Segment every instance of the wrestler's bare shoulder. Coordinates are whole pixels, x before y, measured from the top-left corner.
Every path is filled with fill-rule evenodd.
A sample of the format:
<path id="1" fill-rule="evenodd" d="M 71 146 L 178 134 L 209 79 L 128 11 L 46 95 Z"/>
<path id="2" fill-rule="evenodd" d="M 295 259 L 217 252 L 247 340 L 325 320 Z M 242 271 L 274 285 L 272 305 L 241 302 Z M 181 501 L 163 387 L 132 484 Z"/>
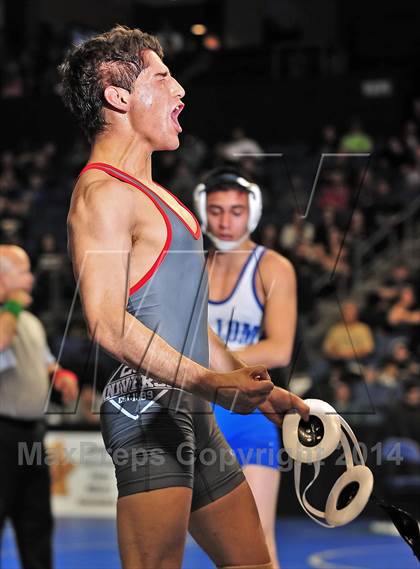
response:
<path id="1" fill-rule="evenodd" d="M 146 221 L 150 206 L 148 198 L 131 186 L 100 171 L 93 170 L 85 173 L 78 180 L 74 188 L 72 195 L 68 218 L 70 224 L 85 220 L 90 224 L 96 220 L 112 220 L 116 222 L 123 223 L 126 228 L 132 228 L 136 223 Z"/>
<path id="2" fill-rule="evenodd" d="M 285 257 L 279 253 L 271 249 L 267 249 L 260 262 L 260 269 L 263 280 L 267 279 L 268 280 L 281 276 L 284 278 L 293 278 L 295 272 L 292 263 Z"/>
<path id="3" fill-rule="evenodd" d="M 99 170 L 92 170 L 84 173 L 77 181 L 73 190 L 71 207 L 75 206 L 79 206 L 83 204 L 87 206 L 94 206 L 104 202 L 110 202 L 114 201 L 120 205 L 125 201 L 129 202 L 134 199 L 135 195 L 134 189 L 127 184 L 118 180 Z"/>
<path id="4" fill-rule="evenodd" d="M 294 287 L 296 282 L 296 274 L 292 264 L 287 258 L 272 249 L 267 249 L 264 255 L 262 256 L 258 271 L 257 290 L 259 290 L 258 284 L 264 290 L 270 290 L 273 285 L 281 283 L 283 287 Z"/>

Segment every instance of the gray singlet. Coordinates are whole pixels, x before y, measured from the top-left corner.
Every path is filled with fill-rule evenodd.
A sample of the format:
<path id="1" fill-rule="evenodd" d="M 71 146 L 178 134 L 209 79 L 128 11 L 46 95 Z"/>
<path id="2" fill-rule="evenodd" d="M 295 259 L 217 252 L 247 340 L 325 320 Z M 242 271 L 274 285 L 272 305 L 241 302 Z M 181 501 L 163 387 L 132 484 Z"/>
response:
<path id="1" fill-rule="evenodd" d="M 175 486 L 185 486 L 192 489 L 192 510 L 198 509 L 228 493 L 243 481 L 244 477 L 234 455 L 217 426 L 210 403 L 181 389 L 172 387 L 150 376 L 142 365 L 143 354 L 139 354 L 138 371 L 121 364 L 114 372 L 104 390 L 101 411 L 101 426 L 104 443 L 114 462 L 119 493 L 119 497 L 146 491 Z M 209 363 L 207 307 L 208 303 L 208 286 L 201 232 L 197 220 L 195 233 L 166 202 L 148 187 L 129 175 L 107 164 L 95 163 L 88 165 L 81 173 L 89 169 L 98 169 L 136 188 L 151 199 L 166 221 L 167 240 L 153 267 L 131 288 L 126 310 L 179 352 L 207 368 Z"/>

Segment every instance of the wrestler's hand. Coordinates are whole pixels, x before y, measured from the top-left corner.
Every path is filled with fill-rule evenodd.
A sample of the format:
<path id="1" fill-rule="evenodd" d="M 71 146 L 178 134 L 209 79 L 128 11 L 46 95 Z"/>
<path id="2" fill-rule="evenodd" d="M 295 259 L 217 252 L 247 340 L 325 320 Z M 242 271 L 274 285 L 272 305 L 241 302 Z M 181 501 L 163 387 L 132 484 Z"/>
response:
<path id="1" fill-rule="evenodd" d="M 259 410 L 271 421 L 278 426 L 281 426 L 283 422 L 284 416 L 288 410 L 295 409 L 305 421 L 309 420 L 309 406 L 305 404 L 301 398 L 294 394 L 286 390 L 279 387 L 274 387 L 265 402 L 258 406 Z"/>
<path id="2" fill-rule="evenodd" d="M 215 402 L 234 413 L 243 414 L 251 413 L 255 408 L 264 402 L 272 391 L 274 387 L 267 370 L 265 366 L 246 366 L 228 373 L 218 374 L 218 386 L 216 392 Z"/>

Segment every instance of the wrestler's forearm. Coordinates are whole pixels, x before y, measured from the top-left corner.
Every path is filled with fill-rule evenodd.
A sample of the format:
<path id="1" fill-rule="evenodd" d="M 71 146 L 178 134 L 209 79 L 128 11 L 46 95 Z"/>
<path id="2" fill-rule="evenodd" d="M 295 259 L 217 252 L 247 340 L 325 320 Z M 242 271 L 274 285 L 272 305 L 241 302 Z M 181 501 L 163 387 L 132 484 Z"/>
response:
<path id="1" fill-rule="evenodd" d="M 271 339 L 262 339 L 258 343 L 249 345 L 239 350 L 235 350 L 235 354 L 248 365 L 256 365 L 263 364 L 268 368 L 285 367 L 290 364 L 291 352 L 290 346 L 283 345 Z"/>
<path id="2" fill-rule="evenodd" d="M 223 342 L 210 327 L 208 327 L 209 341 L 210 363 L 210 369 L 225 372 L 229 372 L 244 366 L 245 362 L 233 352 L 228 350 Z"/>
<path id="3" fill-rule="evenodd" d="M 101 322 L 88 328 L 95 331 L 91 335 L 103 348 L 117 359 L 133 369 L 138 369 L 156 379 L 173 386 L 178 387 L 207 399 L 212 400 L 218 387 L 217 374 L 187 357 L 183 356 L 160 336 L 131 315 L 126 312 L 124 324 L 110 318 L 102 318 Z"/>

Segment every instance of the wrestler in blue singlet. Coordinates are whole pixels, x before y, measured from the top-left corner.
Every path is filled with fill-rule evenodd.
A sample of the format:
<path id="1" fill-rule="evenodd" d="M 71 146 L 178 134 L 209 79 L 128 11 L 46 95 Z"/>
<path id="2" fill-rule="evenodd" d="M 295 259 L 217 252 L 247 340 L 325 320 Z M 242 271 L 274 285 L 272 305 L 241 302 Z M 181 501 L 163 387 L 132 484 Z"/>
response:
<path id="1" fill-rule="evenodd" d="M 235 285 L 228 297 L 221 301 L 213 301 L 209 298 L 209 323 L 212 328 L 225 343 L 229 349 L 233 351 L 258 342 L 262 332 L 261 328 L 264 308 L 257 296 L 255 283 L 259 263 L 266 250 L 263 246 L 256 246 L 249 256 L 242 269 Z M 240 464 L 256 464 L 278 468 L 279 464 L 278 460 L 280 447 L 279 435 L 276 426 L 272 423 L 257 409 L 251 414 L 246 416 L 237 414 L 216 405 L 214 410 L 217 422 L 227 441 L 234 451 Z"/>

